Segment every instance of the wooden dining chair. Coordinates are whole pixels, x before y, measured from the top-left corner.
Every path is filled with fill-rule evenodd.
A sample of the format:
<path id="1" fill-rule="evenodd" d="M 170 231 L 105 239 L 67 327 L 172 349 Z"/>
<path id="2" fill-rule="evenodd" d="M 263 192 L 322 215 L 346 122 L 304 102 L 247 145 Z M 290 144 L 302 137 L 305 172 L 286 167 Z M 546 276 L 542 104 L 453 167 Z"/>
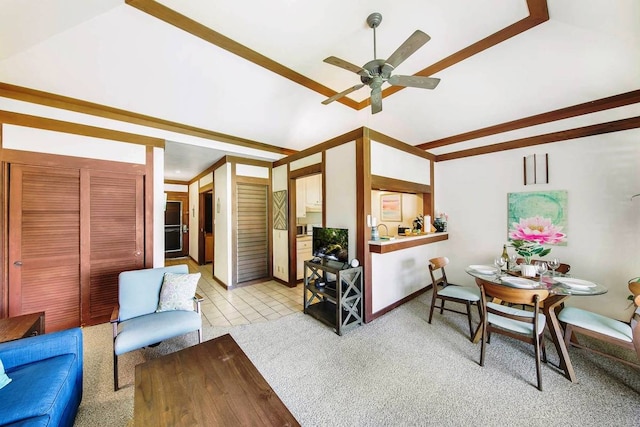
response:
<path id="1" fill-rule="evenodd" d="M 484 366 L 486 347 L 490 340 L 491 333 L 493 332 L 508 336 L 533 345 L 535 349 L 535 356 L 537 380 L 537 388 L 542 392 L 541 361 L 540 354 L 542 350 L 542 360 L 546 363 L 546 353 L 544 343 L 544 331 L 546 323 L 546 317 L 539 310 L 539 304 L 548 297 L 549 293 L 546 289 L 522 289 L 494 283 L 479 278 L 475 278 L 481 294 L 482 322 L 482 336 L 480 365 Z M 520 309 L 495 303 L 487 300 L 492 297 L 507 303 L 518 304 L 533 304 L 533 311 Z"/>
<path id="2" fill-rule="evenodd" d="M 436 308 L 440 309 L 440 315 L 444 310 L 467 315 L 470 335 L 470 339 L 473 339 L 474 333 L 472 325 L 471 306 L 474 303 L 478 308 L 478 312 L 481 318 L 480 303 L 480 291 L 476 288 L 472 288 L 456 285 L 448 282 L 445 270 L 445 266 L 449 264 L 449 260 L 446 256 L 429 259 L 429 269 L 432 281 L 432 301 L 429 316 L 428 323 L 431 324 L 434 310 Z M 446 307 L 445 306 L 446 301 L 462 304 L 467 308 L 465 312 Z M 439 298 L 440 306 L 436 305 Z"/>
<path id="3" fill-rule="evenodd" d="M 629 322 L 624 322 L 589 311 L 573 307 L 566 307 L 557 315 L 560 321 L 566 324 L 564 337 L 567 348 L 571 346 L 580 348 L 616 360 L 640 369 L 640 276 L 627 282 L 629 289 L 634 296 L 634 302 L 636 309 Z M 578 340 L 575 333 L 581 334 L 610 344 L 636 352 L 638 362 L 633 362 L 582 344 Z"/>

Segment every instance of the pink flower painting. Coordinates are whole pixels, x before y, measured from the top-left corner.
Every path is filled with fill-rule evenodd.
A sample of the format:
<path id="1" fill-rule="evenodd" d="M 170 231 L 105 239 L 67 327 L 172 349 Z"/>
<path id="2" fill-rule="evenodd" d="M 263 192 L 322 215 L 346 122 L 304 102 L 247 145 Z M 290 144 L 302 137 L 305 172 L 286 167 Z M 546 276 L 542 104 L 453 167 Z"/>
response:
<path id="1" fill-rule="evenodd" d="M 561 232 L 562 227 L 554 225 L 550 219 L 537 216 L 534 217 L 526 218 L 521 218 L 519 222 L 512 224 L 513 228 L 509 233 L 509 237 L 514 240 L 521 240 L 531 242 L 535 242 L 541 245 L 544 244 L 558 244 L 567 236 Z"/>

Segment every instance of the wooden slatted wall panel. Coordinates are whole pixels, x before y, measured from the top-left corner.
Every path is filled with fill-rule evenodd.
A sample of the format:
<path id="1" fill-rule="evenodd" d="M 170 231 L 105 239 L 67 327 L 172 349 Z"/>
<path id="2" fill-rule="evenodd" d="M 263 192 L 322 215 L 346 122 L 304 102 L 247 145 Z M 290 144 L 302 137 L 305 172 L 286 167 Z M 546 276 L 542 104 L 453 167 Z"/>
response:
<path id="1" fill-rule="evenodd" d="M 118 274 L 123 271 L 144 268 L 143 247 L 143 176 L 91 171 L 89 179 L 90 197 L 90 268 L 90 300 L 83 308 L 83 324 L 94 324 L 108 321 L 112 311 L 118 300 Z"/>
<path id="2" fill-rule="evenodd" d="M 237 184 L 237 282 L 240 283 L 262 278 L 268 277 L 268 213 L 267 186 L 250 184 Z"/>
<path id="3" fill-rule="evenodd" d="M 45 327 L 47 333 L 80 325 L 80 190 L 79 172 L 75 170 L 12 165 L 10 175 L 10 212 L 9 223 L 11 243 L 9 265 L 9 310 L 11 316 L 41 311 L 45 311 Z"/>

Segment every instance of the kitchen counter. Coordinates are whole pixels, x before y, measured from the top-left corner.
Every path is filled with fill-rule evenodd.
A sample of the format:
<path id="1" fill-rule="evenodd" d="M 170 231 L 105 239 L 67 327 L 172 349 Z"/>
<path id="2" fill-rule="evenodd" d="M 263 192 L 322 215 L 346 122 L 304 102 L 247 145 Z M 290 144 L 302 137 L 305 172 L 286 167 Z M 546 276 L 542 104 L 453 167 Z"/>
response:
<path id="1" fill-rule="evenodd" d="M 370 252 L 382 254 L 408 248 L 434 243 L 439 241 L 448 240 L 448 232 L 436 232 L 432 233 L 406 236 L 401 235 L 389 237 L 384 236 L 379 240 L 371 240 L 368 242 Z"/>

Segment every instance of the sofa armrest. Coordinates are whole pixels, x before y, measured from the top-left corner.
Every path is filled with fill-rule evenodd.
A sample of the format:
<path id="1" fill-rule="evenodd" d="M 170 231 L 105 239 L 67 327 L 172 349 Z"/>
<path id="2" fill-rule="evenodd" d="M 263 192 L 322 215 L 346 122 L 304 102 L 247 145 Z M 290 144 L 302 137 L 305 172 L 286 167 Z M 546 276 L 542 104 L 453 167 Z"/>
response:
<path id="1" fill-rule="evenodd" d="M 80 371 L 82 370 L 83 358 L 83 338 L 81 328 L 73 328 L 67 330 L 30 337 L 4 343 L 0 344 L 0 358 L 4 365 L 5 369 L 9 370 L 14 367 L 65 354 L 76 354 L 78 357 Z"/>

